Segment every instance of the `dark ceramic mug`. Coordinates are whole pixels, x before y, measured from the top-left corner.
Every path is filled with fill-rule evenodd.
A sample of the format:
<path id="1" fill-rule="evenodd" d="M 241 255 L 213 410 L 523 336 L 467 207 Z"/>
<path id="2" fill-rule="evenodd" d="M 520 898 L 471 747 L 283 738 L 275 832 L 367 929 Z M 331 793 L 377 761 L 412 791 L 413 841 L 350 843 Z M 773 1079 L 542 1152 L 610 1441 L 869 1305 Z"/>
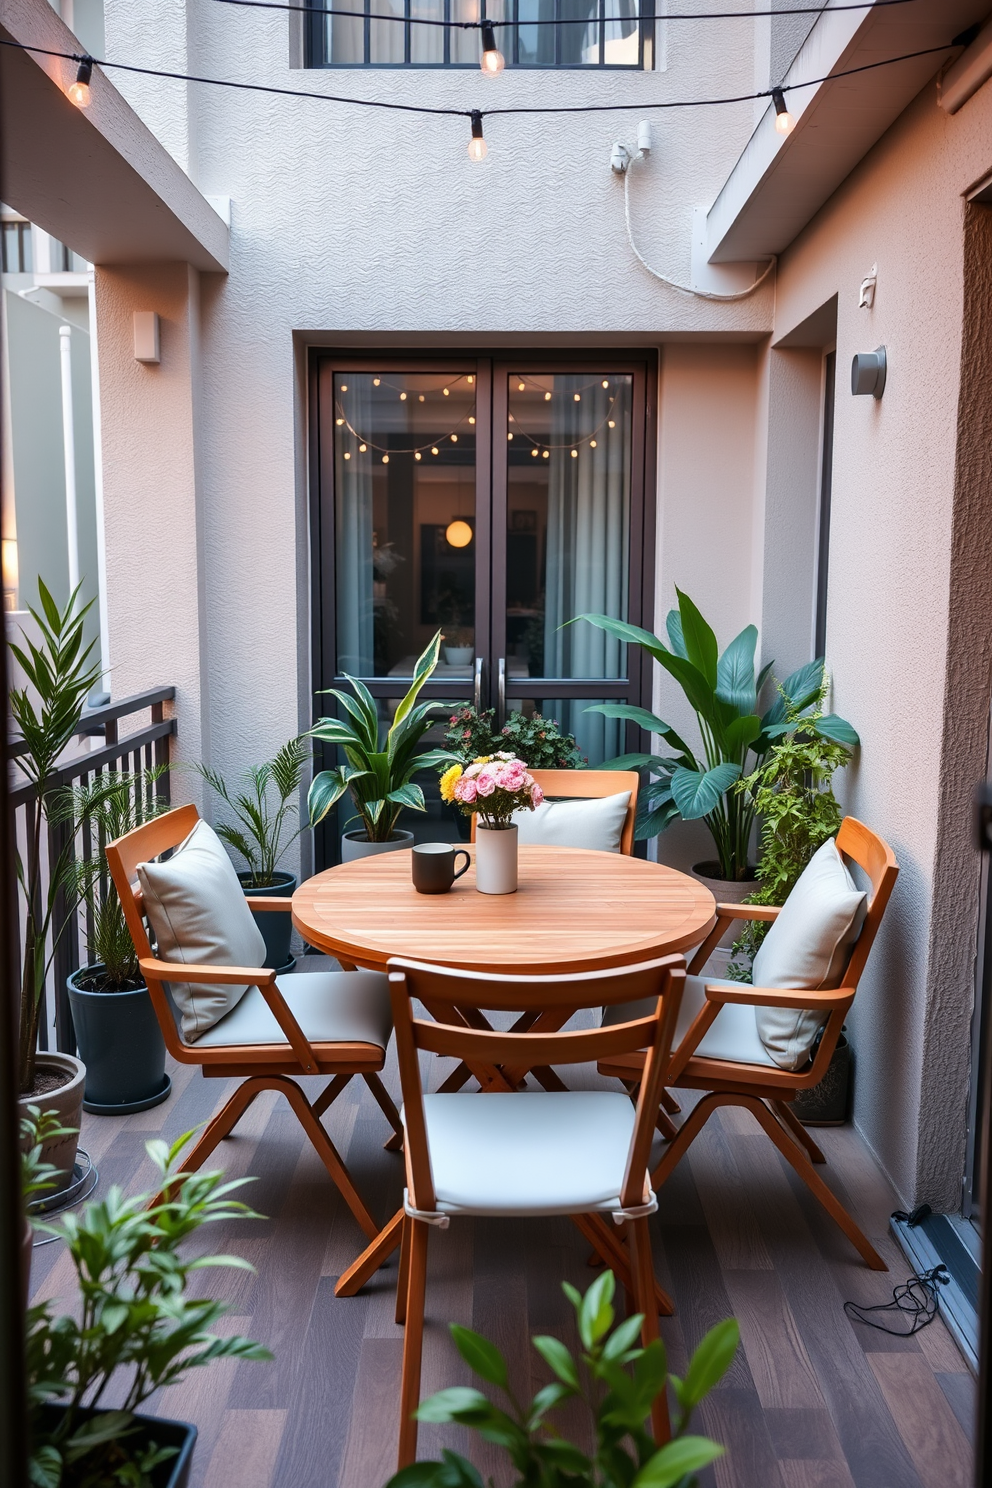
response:
<path id="1" fill-rule="evenodd" d="M 463 849 L 456 850 L 450 843 L 434 843 L 417 844 L 412 850 L 412 875 L 414 888 L 422 894 L 438 894 L 448 892 L 455 880 L 467 871 L 471 861 L 470 854 Z M 465 856 L 466 863 L 456 872 L 455 861 L 458 856 Z"/>

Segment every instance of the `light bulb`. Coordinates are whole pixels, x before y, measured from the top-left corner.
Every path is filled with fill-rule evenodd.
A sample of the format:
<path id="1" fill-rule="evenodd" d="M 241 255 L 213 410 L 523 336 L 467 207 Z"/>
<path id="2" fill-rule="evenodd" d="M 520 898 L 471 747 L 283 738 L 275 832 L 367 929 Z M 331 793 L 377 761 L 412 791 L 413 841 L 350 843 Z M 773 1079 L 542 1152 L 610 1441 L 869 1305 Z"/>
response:
<path id="1" fill-rule="evenodd" d="M 597 448 L 597 441 L 593 438 L 590 442 L 590 448 Z"/>
<path id="2" fill-rule="evenodd" d="M 399 396 L 401 401 L 406 401 L 407 397 L 408 396 L 406 392 L 401 392 Z"/>
<path id="3" fill-rule="evenodd" d="M 474 381 L 474 375 L 468 375 L 466 381 L 467 379 L 468 384 L 472 384 Z"/>
<path id="4" fill-rule="evenodd" d="M 575 393 L 573 396 L 575 402 L 581 402 L 581 396 L 579 393 Z"/>
<path id="5" fill-rule="evenodd" d="M 605 378 L 602 382 L 602 386 L 604 389 L 608 389 L 610 383 Z"/>
<path id="6" fill-rule="evenodd" d="M 421 394 L 419 395 L 418 396 L 418 401 L 422 403 L 425 401 L 425 395 Z"/>
<path id="7" fill-rule="evenodd" d="M 451 442 L 457 443 L 458 439 L 457 434 L 453 433 L 450 436 Z"/>
<path id="8" fill-rule="evenodd" d="M 539 452 L 537 448 L 532 448 L 531 453 L 532 457 L 536 458 L 538 456 Z"/>
<path id="9" fill-rule="evenodd" d="M 93 59 L 87 55 L 80 59 L 75 81 L 70 86 L 67 91 L 68 98 L 77 106 L 83 108 L 87 107 L 91 100 L 90 83 L 93 65 Z"/>
<path id="10" fill-rule="evenodd" d="M 611 419 L 608 422 L 608 427 L 612 429 L 616 427 L 615 420 Z"/>
<path id="11" fill-rule="evenodd" d="M 775 129 L 781 135 L 788 135 L 793 129 L 796 121 L 789 111 L 786 104 L 783 91 L 779 88 L 774 88 L 772 92 L 772 99 L 776 110 Z"/>
<path id="12" fill-rule="evenodd" d="M 483 117 L 481 111 L 474 109 L 471 113 L 471 130 L 472 136 L 468 145 L 469 158 L 475 161 L 482 161 L 487 156 L 487 145 L 483 135 Z"/>
<path id="13" fill-rule="evenodd" d="M 382 462 L 384 465 L 389 463 L 389 458 L 388 454 L 382 455 Z"/>
<path id="14" fill-rule="evenodd" d="M 552 395 L 551 391 L 546 391 L 544 395 L 545 401 L 551 401 Z"/>
<path id="15" fill-rule="evenodd" d="M 348 391 L 348 387 L 346 384 L 342 384 L 340 389 L 343 393 Z"/>
<path id="16" fill-rule="evenodd" d="M 444 387 L 442 391 L 444 396 L 450 396 L 450 391 L 448 387 Z"/>
<path id="17" fill-rule="evenodd" d="M 480 61 L 481 69 L 486 76 L 498 76 L 503 70 L 505 66 L 505 58 L 498 48 L 496 42 L 494 26 L 491 20 L 484 20 L 481 24 L 482 53 Z"/>
<path id="18" fill-rule="evenodd" d="M 338 417 L 336 420 L 336 426 L 342 426 L 345 421 L 343 417 Z"/>
<path id="19" fill-rule="evenodd" d="M 468 423 L 475 426 L 476 420 L 474 416 L 469 416 Z"/>
<path id="20" fill-rule="evenodd" d="M 368 446 L 364 443 L 359 444 L 359 452 L 366 452 Z"/>
<path id="21" fill-rule="evenodd" d="M 378 387 L 380 384 L 380 378 L 376 377 L 373 380 L 373 386 Z"/>
<path id="22" fill-rule="evenodd" d="M 546 450 L 542 452 L 542 454 L 543 458 L 548 459 L 549 457 L 549 451 Z"/>
<path id="23" fill-rule="evenodd" d="M 414 455 L 415 461 L 419 462 L 422 458 L 422 455 L 420 451 L 416 451 Z"/>
<path id="24" fill-rule="evenodd" d="M 350 452 L 346 452 L 344 453 L 344 457 L 345 461 L 350 460 L 351 456 Z"/>
<path id="25" fill-rule="evenodd" d="M 518 384 L 518 391 L 522 392 L 525 391 L 525 384 L 521 380 Z"/>
<path id="26" fill-rule="evenodd" d="M 571 452 L 571 456 L 573 459 L 578 458 L 578 451 L 574 448 Z"/>
<path id="27" fill-rule="evenodd" d="M 509 432 L 507 436 L 508 440 L 508 441 L 512 441 L 514 437 L 513 433 Z"/>
<path id="28" fill-rule="evenodd" d="M 445 530 L 445 538 L 449 545 L 455 548 L 465 548 L 472 542 L 473 534 L 472 528 L 469 523 L 459 518 L 452 521 Z"/>
<path id="29" fill-rule="evenodd" d="M 439 452 L 438 447 L 432 447 L 431 451 L 432 455 L 437 456 Z"/>

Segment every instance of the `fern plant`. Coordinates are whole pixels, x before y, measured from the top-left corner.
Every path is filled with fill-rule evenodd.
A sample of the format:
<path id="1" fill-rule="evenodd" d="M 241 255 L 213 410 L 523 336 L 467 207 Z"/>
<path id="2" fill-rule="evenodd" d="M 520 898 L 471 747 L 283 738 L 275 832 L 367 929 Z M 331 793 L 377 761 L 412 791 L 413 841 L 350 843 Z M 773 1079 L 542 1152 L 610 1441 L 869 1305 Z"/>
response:
<path id="1" fill-rule="evenodd" d="M 233 813 L 235 820 L 215 824 L 215 832 L 247 865 L 247 887 L 255 890 L 274 884 L 278 863 L 305 828 L 299 821 L 298 797 L 304 770 L 310 758 L 310 747 L 305 735 L 287 741 L 272 759 L 245 772 L 242 790 L 231 790 L 219 772 L 201 764 L 195 767 L 212 789 Z"/>

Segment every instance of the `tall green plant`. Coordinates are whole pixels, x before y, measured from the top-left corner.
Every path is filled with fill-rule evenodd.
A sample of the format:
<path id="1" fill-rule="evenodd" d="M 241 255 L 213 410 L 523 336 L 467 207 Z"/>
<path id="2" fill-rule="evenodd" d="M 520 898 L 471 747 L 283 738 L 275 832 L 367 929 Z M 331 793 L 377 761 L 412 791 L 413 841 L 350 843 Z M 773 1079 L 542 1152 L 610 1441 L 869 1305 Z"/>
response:
<path id="1" fill-rule="evenodd" d="M 733 1318 L 720 1323 L 706 1335 L 692 1357 L 684 1380 L 668 1373 L 664 1343 L 658 1338 L 645 1349 L 637 1345 L 643 1315 L 633 1315 L 614 1328 L 615 1275 L 605 1270 L 582 1297 L 568 1282 L 561 1285 L 576 1311 L 582 1353 L 578 1359 L 555 1336 L 534 1336 L 532 1344 L 556 1377 L 524 1405 L 511 1389 L 506 1361 L 495 1345 L 465 1327 L 450 1325 L 456 1348 L 474 1372 L 505 1396 L 509 1409 L 501 1409 L 475 1388 L 457 1387 L 442 1390 L 421 1404 L 416 1414 L 421 1421 L 465 1426 L 502 1448 L 514 1470 L 514 1488 L 694 1488 L 694 1474 L 724 1454 L 724 1447 L 705 1437 L 687 1434 L 691 1413 L 728 1370 L 739 1342 L 739 1327 Z M 417 1462 L 395 1474 L 385 1488 L 484 1488 L 480 1474 L 463 1456 L 445 1449 L 442 1461 Z M 580 1401 L 591 1419 L 595 1444 L 591 1456 L 561 1436 L 550 1416 L 557 1407 L 572 1399 Z M 652 1404 L 670 1384 L 677 1406 L 672 1440 L 659 1448 L 646 1428 Z"/>
<path id="2" fill-rule="evenodd" d="M 756 811 L 751 796 L 733 790 L 736 781 L 765 757 L 777 738 L 794 726 L 785 715 L 788 707 L 798 716 L 807 715 L 820 695 L 824 672 L 822 657 L 787 676 L 771 706 L 762 715 L 757 712 L 757 697 L 774 664 L 770 662 L 755 675 L 756 628 L 750 624 L 720 653 L 715 633 L 689 597 L 677 589 L 678 609 L 670 611 L 666 623 L 669 646 L 646 630 L 598 613 L 578 616 L 628 644 L 640 646 L 677 681 L 696 717 L 702 747 L 700 759 L 672 726 L 649 710 L 626 704 L 598 704 L 586 709 L 635 723 L 645 731 L 658 734 L 675 754 L 629 753 L 608 762 L 603 768 L 648 770 L 653 777 L 640 794 L 636 836 L 642 840 L 655 836 L 676 820 L 704 820 L 713 838 L 722 879 L 743 880 L 749 876 L 748 849 Z M 853 747 L 860 741 L 850 724 L 833 714 L 820 715 L 809 724 L 819 735 Z"/>
<path id="3" fill-rule="evenodd" d="M 43 874 L 42 833 L 48 822 L 55 788 L 52 779 L 58 760 L 78 730 L 86 697 L 99 677 L 99 666 L 90 660 L 95 642 L 84 643 L 84 621 L 94 601 L 80 606 L 78 585 L 61 611 L 43 581 L 38 579 L 40 609 L 28 608 L 40 634 L 40 645 L 22 630 L 24 644 L 8 643 L 29 684 L 10 691 L 10 710 L 24 747 L 16 756 L 17 765 L 35 789 L 36 804 L 30 826 L 26 860 L 18 850 L 16 866 L 25 901 L 22 970 L 19 1003 L 19 1090 L 30 1095 L 34 1082 L 38 1022 L 48 971 L 67 921 L 57 919 L 56 909 L 72 841 L 48 865 L 47 883 Z"/>
<path id="4" fill-rule="evenodd" d="M 248 888 L 262 888 L 272 885 L 279 860 L 305 828 L 298 821 L 297 798 L 305 767 L 310 757 L 309 737 L 305 735 L 287 741 L 272 760 L 249 769 L 244 776 L 245 789 L 232 792 L 219 772 L 201 764 L 194 766 L 235 816 L 235 821 L 215 825 L 216 834 L 245 860 L 250 877 Z"/>
<path id="5" fill-rule="evenodd" d="M 84 990 L 119 991 L 132 989 L 143 984 L 137 956 L 115 885 L 109 875 L 101 848 L 145 822 L 169 810 L 169 803 L 157 793 L 156 785 L 169 767 L 164 765 L 149 768 L 135 775 L 111 770 L 79 785 L 66 787 L 57 797 L 52 809 L 53 819 L 81 832 L 95 849 L 90 856 L 71 857 L 66 866 L 65 881 L 73 903 L 86 907 L 86 953 L 88 966 L 102 966 L 102 973 L 93 973 Z"/>
<path id="6" fill-rule="evenodd" d="M 442 635 L 439 630 L 416 662 L 412 684 L 396 710 L 384 742 L 380 745 L 380 723 L 375 700 L 361 680 L 347 676 L 354 697 L 338 689 L 328 690 L 349 718 L 322 718 L 310 732 L 312 738 L 341 747 L 347 763 L 316 774 L 309 791 L 310 824 L 316 826 L 348 791 L 370 842 L 391 841 L 402 808 L 425 811 L 423 791 L 412 779 L 420 770 L 454 762 L 455 756 L 440 748 L 416 754 L 421 739 L 433 723 L 432 713 L 445 705 L 435 700 L 415 706 L 417 697 L 437 665 Z"/>

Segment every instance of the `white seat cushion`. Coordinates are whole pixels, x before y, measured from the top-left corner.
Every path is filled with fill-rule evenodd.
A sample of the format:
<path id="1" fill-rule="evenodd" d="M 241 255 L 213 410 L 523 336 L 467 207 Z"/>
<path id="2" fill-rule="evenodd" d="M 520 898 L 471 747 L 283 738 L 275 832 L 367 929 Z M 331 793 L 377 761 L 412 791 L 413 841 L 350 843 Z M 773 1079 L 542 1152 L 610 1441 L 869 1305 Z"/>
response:
<path id="1" fill-rule="evenodd" d="M 629 807 L 630 791 L 599 798 L 545 801 L 533 811 L 525 810 L 515 812 L 512 819 L 518 828 L 518 842 L 522 844 L 569 847 L 618 853 L 623 829 Z"/>
<path id="2" fill-rule="evenodd" d="M 489 1215 L 554 1215 L 617 1209 L 634 1125 L 634 1108 L 627 1096 L 608 1092 L 426 1094 L 423 1102 L 438 1212 Z"/>
<path id="3" fill-rule="evenodd" d="M 380 973 L 359 971 L 290 974 L 276 979 L 277 986 L 310 1042 L 353 1042 L 373 1044 L 385 1051 L 392 1028 L 387 976 Z M 286 1043 L 286 1037 L 258 987 L 250 987 L 229 1013 L 199 1037 L 197 1048 Z"/>
<path id="4" fill-rule="evenodd" d="M 725 1004 L 695 1052 L 699 1056 L 729 1061 L 777 1067 L 759 1037 L 754 1006 L 741 1004 Z M 735 987 L 741 984 L 710 976 L 687 976 L 672 1046 L 676 1050 L 705 1002 L 705 987 L 709 985 Z M 656 1005 L 650 998 L 605 1008 L 602 1021 L 605 1026 L 649 1015 Z"/>
<path id="5" fill-rule="evenodd" d="M 866 911 L 866 895 L 858 890 L 833 839 L 828 839 L 815 853 L 792 890 L 753 960 L 752 981 L 756 987 L 805 990 L 832 989 L 840 986 L 854 944 L 860 934 Z M 766 1007 L 757 1009 L 758 1034 L 775 1063 L 784 1069 L 796 1070 L 806 1063 L 817 1033 L 826 1019 L 821 1011 Z"/>
<path id="6" fill-rule="evenodd" d="M 215 966 L 262 967 L 266 955 L 265 941 L 247 905 L 243 888 L 222 843 L 207 823 L 201 820 L 168 861 L 137 864 L 137 873 L 160 958 L 170 962 Z M 172 982 L 169 991 L 181 1018 L 182 1038 L 193 1043 L 237 1004 L 247 990 L 246 986 Z"/>

